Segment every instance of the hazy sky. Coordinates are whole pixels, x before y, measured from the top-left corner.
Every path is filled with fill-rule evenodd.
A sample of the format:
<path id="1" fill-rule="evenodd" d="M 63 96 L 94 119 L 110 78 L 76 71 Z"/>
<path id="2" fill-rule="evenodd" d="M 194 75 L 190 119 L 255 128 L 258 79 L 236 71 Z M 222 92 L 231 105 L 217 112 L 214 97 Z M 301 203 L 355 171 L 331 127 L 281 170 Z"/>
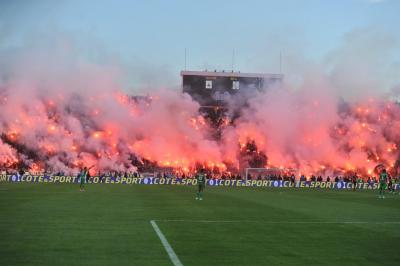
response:
<path id="1" fill-rule="evenodd" d="M 155 70 L 166 72 L 170 77 L 179 79 L 179 71 L 184 68 L 184 50 L 187 49 L 187 68 L 197 70 L 206 69 L 231 69 L 233 48 L 235 52 L 235 69 L 245 72 L 279 72 L 279 52 L 283 54 L 283 68 L 285 72 L 285 58 L 287 54 L 300 53 L 313 60 L 321 60 L 336 47 L 340 46 L 346 33 L 359 29 L 372 27 L 394 35 L 399 35 L 400 15 L 400 0 L 328 0 L 234 1 L 221 1 L 215 0 L 187 1 L 170 0 L 166 1 L 78 0 L 74 1 L 28 0 L 0 0 L 0 47 L 11 47 L 20 45 L 30 38 L 42 38 L 42 34 L 54 33 L 72 35 L 84 48 L 89 57 L 96 50 L 96 56 L 102 56 L 118 60 L 140 72 Z"/>

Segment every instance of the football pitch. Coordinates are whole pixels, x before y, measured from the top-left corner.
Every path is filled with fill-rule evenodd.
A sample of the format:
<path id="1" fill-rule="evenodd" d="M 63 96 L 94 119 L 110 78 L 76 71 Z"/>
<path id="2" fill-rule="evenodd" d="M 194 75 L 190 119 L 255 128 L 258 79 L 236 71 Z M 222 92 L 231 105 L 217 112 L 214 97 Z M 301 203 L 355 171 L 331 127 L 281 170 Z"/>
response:
<path id="1" fill-rule="evenodd" d="M 159 185 L 114 185 L 94 184 L 86 186 L 86 192 L 79 192 L 78 185 L 65 184 L 0 183 L 0 265 L 172 265 L 179 262 L 184 265 L 400 265 L 400 195 L 386 195 L 386 199 L 378 199 L 376 191 L 347 191 L 285 188 L 207 187 L 203 201 L 195 201 L 195 187 Z"/>

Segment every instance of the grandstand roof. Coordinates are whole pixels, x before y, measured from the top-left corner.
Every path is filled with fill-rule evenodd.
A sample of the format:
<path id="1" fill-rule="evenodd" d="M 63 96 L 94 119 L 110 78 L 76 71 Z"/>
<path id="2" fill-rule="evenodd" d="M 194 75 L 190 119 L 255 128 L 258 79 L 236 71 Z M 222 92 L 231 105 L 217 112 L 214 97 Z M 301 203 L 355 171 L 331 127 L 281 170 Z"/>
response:
<path id="1" fill-rule="evenodd" d="M 231 72 L 227 72 L 207 71 L 181 71 L 181 76 L 191 75 L 198 76 L 207 76 L 228 77 L 239 77 L 258 78 L 262 78 L 266 79 L 271 78 L 280 79 L 284 78 L 282 74 L 277 74 L 257 73 L 251 73 Z"/>

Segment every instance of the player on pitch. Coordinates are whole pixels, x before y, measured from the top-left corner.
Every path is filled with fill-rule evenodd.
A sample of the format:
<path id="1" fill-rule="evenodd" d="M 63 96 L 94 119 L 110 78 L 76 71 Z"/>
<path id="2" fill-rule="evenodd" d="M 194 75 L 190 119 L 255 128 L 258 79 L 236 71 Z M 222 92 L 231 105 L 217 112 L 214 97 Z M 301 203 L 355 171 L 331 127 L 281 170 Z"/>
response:
<path id="1" fill-rule="evenodd" d="M 396 190 L 400 183 L 399 184 L 400 180 L 400 177 L 396 175 L 394 175 L 393 177 L 392 175 L 391 183 L 392 193 L 395 194 L 396 192 Z M 400 195 L 400 191 L 398 194 Z"/>
<path id="2" fill-rule="evenodd" d="M 196 200 L 203 200 L 203 192 L 205 187 L 206 181 L 206 175 L 204 169 L 200 169 L 199 173 L 196 176 L 197 181 L 198 185 L 198 192 L 196 194 Z"/>
<path id="3" fill-rule="evenodd" d="M 80 172 L 78 176 L 79 176 L 80 186 L 80 191 L 83 192 L 85 191 L 84 186 L 85 182 L 86 184 L 86 179 L 88 175 L 90 169 L 94 167 L 94 165 L 89 168 L 88 168 L 85 166 L 81 172 Z"/>
<path id="4" fill-rule="evenodd" d="M 397 179 L 395 175 L 391 176 L 389 176 L 389 182 L 388 189 L 390 193 L 395 194 L 396 187 Z"/>
<path id="5" fill-rule="evenodd" d="M 387 176 L 386 169 L 383 169 L 380 174 L 379 181 L 379 198 L 385 199 L 384 193 L 387 185 Z"/>

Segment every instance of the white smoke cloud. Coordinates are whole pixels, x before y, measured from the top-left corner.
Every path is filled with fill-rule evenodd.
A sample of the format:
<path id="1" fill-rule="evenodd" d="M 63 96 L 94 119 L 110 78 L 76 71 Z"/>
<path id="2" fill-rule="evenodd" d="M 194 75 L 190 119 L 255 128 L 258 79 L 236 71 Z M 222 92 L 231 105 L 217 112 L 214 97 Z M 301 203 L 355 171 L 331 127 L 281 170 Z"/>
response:
<path id="1" fill-rule="evenodd" d="M 242 115 L 222 132 L 222 141 L 217 141 L 209 136 L 209 128 L 198 115 L 199 105 L 188 96 L 180 93 L 180 88 L 168 89 L 156 87 L 168 87 L 158 75 L 171 76 L 166 67 L 155 68 L 148 64 L 142 68 L 140 63 L 128 70 L 122 68 L 125 64 L 120 62 L 118 56 L 88 56 L 74 38 L 69 38 L 67 34 L 57 34 L 47 38 L 31 39 L 25 45 L 0 50 L 0 84 L 1 108 L 0 117 L 2 140 L 0 144 L 0 159 L 4 161 L 22 160 L 28 166 L 39 163 L 58 171 L 75 171 L 82 165 L 95 165 L 96 170 L 123 170 L 132 169 L 132 160 L 134 156 L 140 161 L 150 160 L 164 166 L 190 169 L 197 164 L 224 167 L 225 163 L 239 164 L 240 145 L 254 139 L 260 152 L 268 156 L 270 166 L 294 167 L 308 173 L 325 168 L 368 171 L 378 162 L 393 164 L 398 155 L 400 120 L 397 113 L 399 107 L 387 101 L 386 94 L 398 86 L 399 80 L 395 70 L 398 64 L 394 56 L 398 50 L 398 42 L 396 38 L 379 30 L 360 29 L 346 35 L 341 46 L 331 52 L 325 62 L 316 62 L 292 51 L 293 59 L 285 61 L 293 67 L 302 68 L 295 89 L 291 86 L 296 82 L 286 83 L 282 88 L 251 96 L 246 109 L 242 110 Z M 129 71 L 140 74 L 139 79 L 150 80 L 143 93 L 152 96 L 152 100 L 131 104 L 124 93 L 126 76 Z M 346 110 L 338 110 L 342 96 L 351 100 Z"/>

